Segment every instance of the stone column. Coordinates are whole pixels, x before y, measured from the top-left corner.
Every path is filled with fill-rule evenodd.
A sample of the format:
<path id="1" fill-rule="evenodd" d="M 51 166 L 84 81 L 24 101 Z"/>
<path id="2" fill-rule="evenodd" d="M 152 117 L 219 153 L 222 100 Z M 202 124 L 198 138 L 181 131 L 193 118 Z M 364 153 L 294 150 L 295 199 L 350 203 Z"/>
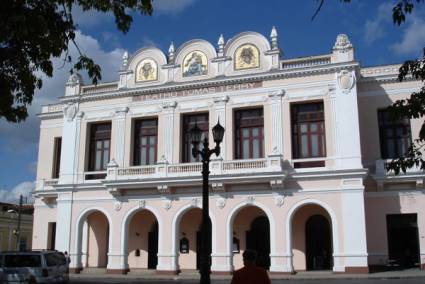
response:
<path id="1" fill-rule="evenodd" d="M 214 119 L 212 122 L 213 127 L 218 121 L 219 121 L 221 125 L 225 128 L 226 128 L 226 105 L 229 99 L 230 98 L 226 95 L 222 96 L 216 97 L 213 98 L 214 104 L 215 115 Z M 218 157 L 214 154 L 213 158 L 214 157 L 225 160 L 226 160 L 226 131 L 224 137 L 223 135 L 223 140 L 220 146 L 221 149 L 220 154 Z M 215 145 L 215 143 L 210 143 L 210 145 Z"/>
<path id="2" fill-rule="evenodd" d="M 283 127 L 282 122 L 283 118 L 282 105 L 282 98 L 285 94 L 284 90 L 278 90 L 270 93 L 269 95 L 271 110 L 271 117 L 272 123 L 271 134 L 272 152 L 275 153 L 283 154 Z"/>
<path id="3" fill-rule="evenodd" d="M 351 179 L 345 183 L 351 184 L 342 187 L 347 187 L 346 191 L 342 193 L 342 221 L 339 225 L 343 227 L 343 251 L 337 256 L 336 263 L 339 257 L 340 264 L 343 263 L 346 273 L 368 273 L 368 259 L 366 233 L 365 207 L 364 204 L 364 190 L 361 178 L 354 180 Z"/>
<path id="4" fill-rule="evenodd" d="M 86 219 L 83 224 L 82 233 L 82 242 L 81 246 L 82 248 L 81 255 L 81 259 L 82 267 L 86 267 L 87 265 L 87 254 L 88 236 L 88 223 Z"/>
<path id="5" fill-rule="evenodd" d="M 177 241 L 173 236 L 172 229 L 173 231 L 172 221 L 173 217 L 168 212 L 163 215 L 164 218 L 162 223 L 159 227 L 158 244 L 158 257 L 157 272 L 160 274 L 166 274 L 173 275 L 177 274 L 179 269 L 178 260 L 179 253 L 178 251 L 178 247 L 173 248 Z M 163 208 L 168 211 L 172 203 L 168 203 L 165 199 L 164 201 Z"/>
<path id="6" fill-rule="evenodd" d="M 57 219 L 56 234 L 56 240 L 55 249 L 59 251 L 66 251 L 70 252 L 70 241 L 71 227 L 72 207 L 72 203 L 73 197 L 72 192 L 68 192 L 64 193 L 59 193 L 57 200 L 57 216 L 56 221 Z"/>
<path id="7" fill-rule="evenodd" d="M 115 112 L 115 125 L 116 129 L 115 134 L 116 132 L 115 147 L 115 161 L 120 167 L 124 166 L 124 156 L 126 143 L 125 142 L 126 119 L 126 115 L 128 111 L 128 107 L 122 107 L 124 108 L 117 109 Z"/>
<path id="8" fill-rule="evenodd" d="M 83 116 L 83 112 L 78 112 L 78 103 L 69 103 L 64 109 L 64 115 L 62 135 L 61 160 L 60 163 L 60 175 L 58 183 L 61 184 L 70 184 L 78 182 L 78 169 L 79 153 L 79 149 L 81 130 L 81 121 Z"/>
<path id="9" fill-rule="evenodd" d="M 167 162 L 172 163 L 173 159 L 174 129 L 174 114 L 177 103 L 174 101 L 170 101 L 172 102 L 167 102 L 163 104 L 163 122 L 164 122 L 162 130 L 163 140 L 163 146 L 164 156 Z"/>
<path id="10" fill-rule="evenodd" d="M 336 74 L 335 73 L 336 89 L 331 93 L 332 123 L 333 127 L 332 128 L 335 153 L 335 169 L 355 169 L 362 168 L 361 158 L 360 137 L 358 112 L 355 70 L 344 70 Z"/>
<path id="11" fill-rule="evenodd" d="M 211 271 L 215 274 L 231 274 L 234 268 L 233 265 L 233 254 L 232 250 L 233 240 L 233 228 L 231 224 L 229 228 L 227 225 L 226 210 L 229 208 L 226 208 L 228 200 L 225 190 L 225 185 L 222 183 L 213 183 L 212 185 L 213 191 L 219 194 L 215 199 L 214 203 L 209 202 L 214 216 L 223 216 L 222 218 L 218 218 L 217 217 L 212 239 L 212 264 Z M 214 199 L 211 199 L 212 202 Z"/>

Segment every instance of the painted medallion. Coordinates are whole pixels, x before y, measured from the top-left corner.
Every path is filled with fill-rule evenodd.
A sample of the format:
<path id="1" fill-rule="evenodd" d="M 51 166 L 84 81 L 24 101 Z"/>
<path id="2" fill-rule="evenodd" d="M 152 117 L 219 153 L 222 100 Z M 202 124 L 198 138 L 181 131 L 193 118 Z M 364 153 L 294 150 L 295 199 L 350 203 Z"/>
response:
<path id="1" fill-rule="evenodd" d="M 156 62 L 152 59 L 144 59 L 138 64 L 136 72 L 136 82 L 140 82 L 151 81 L 157 80 L 157 66 Z"/>
<path id="2" fill-rule="evenodd" d="M 183 77 L 189 77 L 193 76 L 206 75 L 208 70 L 208 63 L 206 55 L 203 52 L 199 51 L 193 51 L 188 54 L 185 57 L 183 61 Z"/>
<path id="3" fill-rule="evenodd" d="M 234 58 L 235 62 L 235 70 L 248 69 L 253 68 L 257 68 L 260 66 L 259 61 L 259 51 L 257 47 L 251 44 L 246 44 L 242 45 L 236 49 Z"/>

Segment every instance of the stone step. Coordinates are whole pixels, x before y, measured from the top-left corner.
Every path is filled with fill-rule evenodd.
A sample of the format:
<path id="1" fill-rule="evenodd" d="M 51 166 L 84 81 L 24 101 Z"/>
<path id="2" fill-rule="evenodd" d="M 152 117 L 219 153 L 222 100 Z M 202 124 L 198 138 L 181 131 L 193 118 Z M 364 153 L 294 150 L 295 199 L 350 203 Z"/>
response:
<path id="1" fill-rule="evenodd" d="M 151 269 L 135 268 L 130 268 L 130 272 L 129 270 L 128 275 L 153 275 L 157 274 L 155 269 Z"/>
<path id="2" fill-rule="evenodd" d="M 81 274 L 106 274 L 106 268 L 100 268 L 90 267 L 88 268 L 84 268 L 81 272 Z"/>

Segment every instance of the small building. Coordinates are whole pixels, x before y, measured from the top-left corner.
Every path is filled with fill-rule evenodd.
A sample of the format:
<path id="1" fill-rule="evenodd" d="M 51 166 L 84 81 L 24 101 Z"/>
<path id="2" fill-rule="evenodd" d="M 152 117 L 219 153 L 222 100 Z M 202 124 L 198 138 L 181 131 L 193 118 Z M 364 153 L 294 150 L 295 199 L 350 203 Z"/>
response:
<path id="1" fill-rule="evenodd" d="M 0 251 L 9 251 L 16 250 L 18 246 L 17 241 L 17 235 L 18 215 L 19 205 L 7 203 L 0 202 Z M 20 237 L 19 248 L 22 250 L 27 250 L 32 248 L 33 213 L 34 209 L 32 205 L 26 204 L 22 206 L 21 211 Z"/>
<path id="2" fill-rule="evenodd" d="M 282 58 L 275 28 L 268 38 L 256 32 L 243 32 L 226 41 L 221 35 L 216 46 L 204 40 L 190 40 L 176 49 L 172 43 L 167 54 L 155 47 L 142 48 L 130 56 L 126 52 L 116 81 L 96 85 L 84 85 L 80 76 L 72 74 L 57 104 L 43 106 L 39 116 L 41 120 L 34 222 L 33 247 L 39 249 L 52 248 L 70 252 L 72 270 L 77 272 L 88 267 L 104 267 L 108 273 L 125 273 L 133 269 L 155 269 L 161 274 L 199 268 L 199 230 L 201 218 L 201 162 L 192 157 L 188 131 L 196 124 L 212 142 L 211 128 L 219 121 L 226 129 L 220 155 L 212 157 L 210 168 L 210 214 L 212 222 L 212 273 L 229 273 L 242 266 L 242 252 L 248 248 L 258 250 L 258 264 L 275 273 L 290 273 L 307 270 L 329 270 L 341 273 L 367 273 L 370 267 L 394 265 L 425 268 L 425 208 L 424 173 L 417 167 L 397 176 L 385 170 L 387 161 L 400 156 L 418 135 L 424 119 L 389 121 L 385 108 L 397 100 L 407 98 L 424 84 L 412 78 L 399 83 L 397 77 L 400 64 L 364 67 L 355 59 L 353 46 L 346 34 L 338 35 L 335 43 L 329 43 L 330 53 L 299 58 Z"/>

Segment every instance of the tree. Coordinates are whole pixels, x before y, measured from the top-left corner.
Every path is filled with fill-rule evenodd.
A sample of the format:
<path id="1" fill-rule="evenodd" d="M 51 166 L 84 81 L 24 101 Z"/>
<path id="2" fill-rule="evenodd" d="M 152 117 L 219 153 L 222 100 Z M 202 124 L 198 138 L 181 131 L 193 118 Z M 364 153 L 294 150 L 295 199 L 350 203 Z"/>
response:
<path id="1" fill-rule="evenodd" d="M 75 40 L 75 32 L 77 27 L 72 16 L 73 8 L 80 6 L 83 11 L 93 10 L 113 14 L 117 28 L 124 33 L 128 32 L 133 19 L 130 13 L 137 12 L 147 15 L 151 15 L 153 10 L 151 0 L 17 0 L 2 0 L 0 11 L 0 119 L 4 118 L 10 122 L 18 122 L 24 120 L 28 115 L 27 106 L 31 104 L 35 89 L 42 88 L 42 79 L 35 72 L 40 72 L 51 78 L 53 74 L 52 59 L 63 56 L 64 63 L 68 62 L 76 62 L 71 69 L 71 73 L 77 70 L 86 70 L 95 85 L 102 78 L 100 66 L 78 48 L 78 44 Z M 74 45 L 79 53 L 79 57 L 74 61 L 68 53 L 70 45 Z"/>
<path id="2" fill-rule="evenodd" d="M 406 153 L 402 157 L 396 158 L 387 164 L 387 170 L 392 170 L 397 175 L 401 171 L 405 173 L 407 169 L 414 166 L 418 167 L 422 170 L 425 170 L 425 162 L 422 151 L 425 150 L 425 123 L 423 123 L 419 134 L 419 138 L 415 139 L 408 148 Z M 398 100 L 387 108 L 391 119 L 395 121 L 405 118 L 422 118 L 425 114 L 425 84 L 419 91 L 411 94 L 410 98 L 406 99 Z M 425 48 L 423 48 L 423 54 L 421 58 L 410 60 L 406 60 L 399 69 L 398 81 L 402 81 L 411 78 L 425 82 Z M 399 26 L 405 23 L 407 16 L 412 13 L 417 5 L 425 3 L 425 0 L 399 0 L 394 6 L 392 10 L 392 16 L 394 24 Z M 320 0 L 317 8 L 312 17 L 312 21 L 316 17 L 323 6 L 325 0 Z M 342 2 L 350 4 L 351 0 L 340 0 Z"/>

